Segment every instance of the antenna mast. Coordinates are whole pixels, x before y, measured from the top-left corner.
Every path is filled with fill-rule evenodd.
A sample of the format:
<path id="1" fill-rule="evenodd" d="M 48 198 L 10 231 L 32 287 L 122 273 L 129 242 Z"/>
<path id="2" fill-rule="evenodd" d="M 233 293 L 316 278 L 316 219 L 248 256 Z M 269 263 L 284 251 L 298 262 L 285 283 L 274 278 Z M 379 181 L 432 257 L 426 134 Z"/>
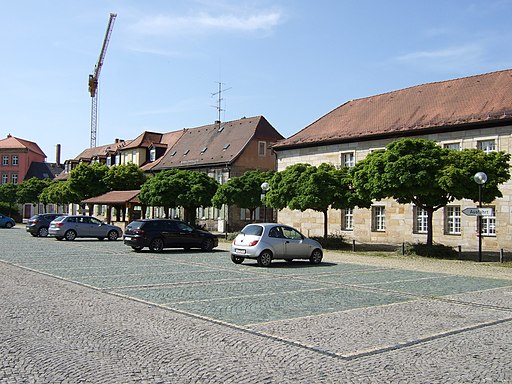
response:
<path id="1" fill-rule="evenodd" d="M 226 89 L 222 89 L 222 87 L 223 83 L 219 82 L 218 83 L 218 92 L 213 93 L 212 92 L 211 97 L 213 97 L 217 96 L 217 102 L 215 106 L 212 106 L 217 109 L 218 114 L 218 118 L 216 122 L 220 125 L 221 119 L 221 112 L 225 111 L 222 108 L 222 92 L 229 90 L 231 87 Z"/>

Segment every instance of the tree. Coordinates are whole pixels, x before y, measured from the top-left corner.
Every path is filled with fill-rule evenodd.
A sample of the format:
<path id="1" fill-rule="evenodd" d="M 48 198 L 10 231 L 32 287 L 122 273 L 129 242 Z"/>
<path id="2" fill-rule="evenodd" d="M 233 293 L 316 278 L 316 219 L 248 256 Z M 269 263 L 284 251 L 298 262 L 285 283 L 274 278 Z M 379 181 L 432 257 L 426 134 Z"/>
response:
<path id="1" fill-rule="evenodd" d="M 9 208 L 9 210 L 8 215 L 11 216 L 15 205 L 17 201 L 17 193 L 18 185 L 16 184 L 11 183 L 8 183 L 0 185 L 0 201 L 8 204 Z"/>
<path id="2" fill-rule="evenodd" d="M 484 171 L 488 170 L 493 175 L 500 175 L 489 187 L 489 193 L 486 201 L 491 201 L 501 194 L 497 188 L 498 184 L 509 178 L 508 171 L 508 155 L 487 155 L 481 151 L 454 151 L 440 147 L 437 143 L 424 139 L 407 139 L 398 140 L 389 144 L 385 150 L 371 152 L 364 160 L 358 162 L 351 170 L 353 182 L 358 194 L 365 198 L 379 200 L 386 198 L 393 198 L 400 204 L 411 203 L 427 211 L 427 245 L 433 245 L 433 213 L 456 199 L 469 198 L 474 199 L 478 191 L 472 179 L 475 169 Z M 491 171 L 492 166 L 499 168 Z M 475 159 L 480 159 L 478 164 Z"/>
<path id="3" fill-rule="evenodd" d="M 217 208 L 221 208 L 223 204 L 230 205 L 235 205 L 241 208 L 249 209 L 251 217 L 253 220 L 255 210 L 262 205 L 261 194 L 262 193 L 261 186 L 262 182 L 269 182 L 272 178 L 275 172 L 271 171 L 252 170 L 246 172 L 241 176 L 231 178 L 228 182 L 219 186 L 215 194 L 212 199 L 213 206 Z"/>
<path id="4" fill-rule="evenodd" d="M 22 204 L 29 203 L 36 204 L 40 202 L 39 196 L 44 189 L 52 182 L 48 179 L 40 179 L 33 177 L 31 179 L 25 180 L 18 186 L 17 191 L 17 201 Z"/>
<path id="5" fill-rule="evenodd" d="M 161 172 L 150 178 L 142 185 L 139 197 L 142 203 L 154 206 L 162 206 L 166 208 L 166 213 L 170 207 L 183 207 L 185 210 L 185 220 L 195 224 L 196 214 L 196 209 L 202 206 L 205 207 L 211 206 L 212 198 L 218 187 L 218 182 L 203 172 L 188 171 L 184 170 L 173 169 Z"/>
<path id="6" fill-rule="evenodd" d="M 80 197 L 80 201 L 106 193 L 108 188 L 104 181 L 104 178 L 108 171 L 108 167 L 106 165 L 98 163 L 94 163 L 90 165 L 85 163 L 81 163 L 70 172 L 70 176 L 68 180 L 71 191 Z"/>
<path id="7" fill-rule="evenodd" d="M 303 211 L 310 209 L 323 213 L 324 223 L 324 240 L 328 234 L 328 214 L 329 208 L 339 209 L 344 208 L 352 208 L 356 206 L 369 206 L 369 201 L 362 200 L 353 190 L 347 168 L 338 169 L 332 164 L 323 163 L 317 167 L 307 164 L 300 163 L 291 166 L 280 172 L 276 176 L 270 183 L 271 189 L 266 195 L 266 202 L 271 206 L 278 209 L 286 207 Z"/>
<path id="8" fill-rule="evenodd" d="M 116 165 L 108 168 L 103 180 L 109 191 L 118 190 L 116 191 L 129 190 L 134 190 L 139 189 L 145 180 L 145 177 L 142 170 L 134 163 L 129 163 L 125 165 Z"/>
<path id="9" fill-rule="evenodd" d="M 45 204 L 53 203 L 56 204 L 69 204 L 73 203 L 78 204 L 81 200 L 80 196 L 71 190 L 70 186 L 69 181 L 62 181 L 54 180 L 43 190 L 39 196 L 40 201 Z"/>

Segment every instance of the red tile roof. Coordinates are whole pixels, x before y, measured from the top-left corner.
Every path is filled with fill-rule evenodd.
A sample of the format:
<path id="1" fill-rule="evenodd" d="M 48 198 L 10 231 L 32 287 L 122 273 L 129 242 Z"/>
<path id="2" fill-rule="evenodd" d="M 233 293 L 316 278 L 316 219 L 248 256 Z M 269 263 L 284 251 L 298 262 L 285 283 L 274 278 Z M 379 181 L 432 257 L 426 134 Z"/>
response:
<path id="1" fill-rule="evenodd" d="M 383 94 L 350 101 L 340 106 L 289 138 L 279 142 L 273 148 L 277 150 L 295 147 L 308 146 L 332 142 L 355 141 L 374 136 L 405 134 L 440 127 L 448 128 L 477 123 L 489 123 L 503 121 L 512 121 L 512 70 L 496 72 L 441 82 L 420 85 Z"/>
<path id="2" fill-rule="evenodd" d="M 130 140 L 126 141 L 120 140 L 114 143 L 90 148 L 88 148 L 81 152 L 74 160 L 89 160 L 95 157 L 100 157 L 105 155 L 108 153 L 117 151 L 117 150 L 126 146 L 132 142 Z"/>
<path id="3" fill-rule="evenodd" d="M 28 150 L 43 156 L 46 157 L 46 156 L 39 146 L 36 143 L 9 135 L 4 139 L 0 140 L 0 149 L 28 149 Z"/>
<path id="4" fill-rule="evenodd" d="M 104 205 L 113 204 L 124 204 L 128 202 L 137 204 L 139 203 L 138 196 L 141 190 L 130 190 L 126 191 L 111 191 L 99 196 L 87 199 L 81 202 L 83 203 L 98 204 L 106 204 Z"/>

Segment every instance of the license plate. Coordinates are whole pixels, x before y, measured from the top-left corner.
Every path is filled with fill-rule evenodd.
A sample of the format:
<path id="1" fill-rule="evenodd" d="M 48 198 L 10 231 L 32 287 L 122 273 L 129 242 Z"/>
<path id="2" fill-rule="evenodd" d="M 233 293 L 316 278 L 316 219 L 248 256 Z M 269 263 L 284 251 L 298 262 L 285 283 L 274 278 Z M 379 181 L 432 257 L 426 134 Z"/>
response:
<path id="1" fill-rule="evenodd" d="M 238 253 L 245 254 L 246 252 L 246 250 L 244 249 L 235 249 L 235 252 Z"/>
<path id="2" fill-rule="evenodd" d="M 128 236 L 125 236 L 124 239 L 130 241 L 132 238 Z"/>

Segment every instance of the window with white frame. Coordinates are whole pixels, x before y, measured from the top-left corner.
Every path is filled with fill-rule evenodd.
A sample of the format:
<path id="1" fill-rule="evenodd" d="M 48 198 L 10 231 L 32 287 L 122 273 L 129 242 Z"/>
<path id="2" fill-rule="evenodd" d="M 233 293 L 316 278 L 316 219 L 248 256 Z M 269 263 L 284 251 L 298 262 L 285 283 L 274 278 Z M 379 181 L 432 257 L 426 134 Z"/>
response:
<path id="1" fill-rule="evenodd" d="M 17 173 L 13 173 L 12 175 L 11 173 L 11 180 L 12 184 L 18 184 L 18 175 Z"/>
<path id="2" fill-rule="evenodd" d="M 413 211 L 414 221 L 414 225 L 413 232 L 416 233 L 427 233 L 428 229 L 428 214 L 426 209 L 416 206 L 414 206 Z"/>
<path id="3" fill-rule="evenodd" d="M 461 234 L 461 211 L 460 206 L 445 206 L 445 233 L 448 234 L 457 234 L 455 235 Z"/>
<path id="4" fill-rule="evenodd" d="M 12 155 L 11 163 L 13 166 L 17 166 L 19 163 L 19 159 L 18 155 Z"/>
<path id="5" fill-rule="evenodd" d="M 344 152 L 346 153 L 341 153 L 341 165 L 347 167 L 354 167 L 355 165 L 355 153 L 353 152 Z"/>
<path id="6" fill-rule="evenodd" d="M 8 182 L 8 174 L 2 174 L 2 184 L 7 184 Z"/>
<path id="7" fill-rule="evenodd" d="M 112 166 L 112 161 L 111 156 L 107 156 L 106 159 L 106 164 L 108 167 Z"/>
<path id="8" fill-rule="evenodd" d="M 154 148 L 151 148 L 150 153 L 150 161 L 152 162 L 156 160 L 156 148 L 152 147 Z"/>
<path id="9" fill-rule="evenodd" d="M 353 208 L 346 208 L 341 210 L 342 217 L 341 218 L 341 229 L 343 230 L 352 231 L 353 229 Z"/>
<path id="10" fill-rule="evenodd" d="M 265 157 L 266 155 L 267 144 L 266 141 L 259 141 L 258 144 L 258 155 L 261 157 Z"/>
<path id="11" fill-rule="evenodd" d="M 490 216 L 482 216 L 481 218 L 482 232 L 481 232 L 483 236 L 496 236 L 496 222 L 495 211 L 495 207 L 490 207 L 488 208 L 492 208 L 492 215 Z"/>
<path id="12" fill-rule="evenodd" d="M 8 166 L 9 164 L 9 157 L 8 155 L 4 155 L 2 158 L 2 165 L 4 166 Z"/>
<path id="13" fill-rule="evenodd" d="M 489 139 L 487 140 L 482 140 L 477 142 L 477 147 L 478 149 L 483 151 L 486 153 L 488 153 L 496 151 L 496 141 L 493 139 Z"/>
<path id="14" fill-rule="evenodd" d="M 460 142 L 453 142 L 451 143 L 447 143 L 443 144 L 443 147 L 446 149 L 454 150 L 456 151 L 460 151 L 461 149 L 461 147 Z"/>
<path id="15" fill-rule="evenodd" d="M 119 152 L 117 155 L 116 153 L 115 160 L 115 165 L 121 165 L 121 155 Z"/>
<path id="16" fill-rule="evenodd" d="M 383 206 L 372 206 L 372 230 L 378 232 L 384 232 L 386 228 L 385 227 L 385 207 Z"/>

